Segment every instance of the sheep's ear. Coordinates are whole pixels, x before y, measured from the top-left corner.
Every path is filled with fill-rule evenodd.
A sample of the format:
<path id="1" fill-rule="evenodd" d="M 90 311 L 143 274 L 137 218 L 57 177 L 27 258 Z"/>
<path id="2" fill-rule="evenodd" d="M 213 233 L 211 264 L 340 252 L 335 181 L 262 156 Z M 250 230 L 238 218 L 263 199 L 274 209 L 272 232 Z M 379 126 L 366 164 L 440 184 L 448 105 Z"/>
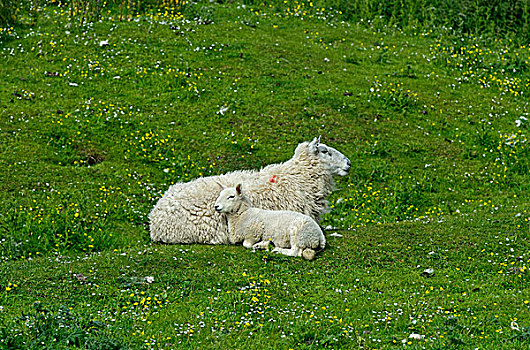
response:
<path id="1" fill-rule="evenodd" d="M 238 184 L 236 187 L 236 193 L 239 195 L 241 195 L 241 184 Z"/>
<path id="2" fill-rule="evenodd" d="M 308 145 L 308 149 L 310 153 L 317 154 L 318 152 L 318 146 L 320 142 L 320 135 L 318 138 L 314 138 Z"/>

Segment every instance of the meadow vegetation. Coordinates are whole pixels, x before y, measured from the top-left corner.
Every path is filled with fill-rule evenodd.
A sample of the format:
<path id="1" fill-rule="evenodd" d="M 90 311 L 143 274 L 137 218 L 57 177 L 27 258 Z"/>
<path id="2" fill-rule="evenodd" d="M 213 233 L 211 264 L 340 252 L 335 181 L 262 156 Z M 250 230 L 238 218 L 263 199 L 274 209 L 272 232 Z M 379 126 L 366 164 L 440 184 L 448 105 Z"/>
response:
<path id="1" fill-rule="evenodd" d="M 329 1 L 241 1 L 237 2 L 124 1 L 2 1 L 0 20 L 0 349 L 131 349 L 236 348 L 277 349 L 360 348 L 370 349 L 421 348 L 517 349 L 530 347 L 530 288 L 529 135 L 530 53 L 526 1 Z M 150 243 L 147 214 L 170 184 L 238 169 L 257 168 L 290 158 L 297 144 L 317 136 L 352 159 L 351 174 L 337 180 L 330 211 L 321 222 L 329 243 L 313 262 L 247 250 L 240 246 L 164 245 Z"/>

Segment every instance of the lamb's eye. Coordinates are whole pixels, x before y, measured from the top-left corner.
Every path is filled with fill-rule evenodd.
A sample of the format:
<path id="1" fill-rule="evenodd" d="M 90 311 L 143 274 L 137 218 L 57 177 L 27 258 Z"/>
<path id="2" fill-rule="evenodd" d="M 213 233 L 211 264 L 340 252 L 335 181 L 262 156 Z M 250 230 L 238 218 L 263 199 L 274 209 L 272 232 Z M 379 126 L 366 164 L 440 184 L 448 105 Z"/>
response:
<path id="1" fill-rule="evenodd" d="M 232 195 L 227 198 L 229 199 L 234 199 L 235 197 L 236 196 Z"/>
<path id="2" fill-rule="evenodd" d="M 321 152 L 325 154 L 329 152 L 328 151 L 327 149 L 322 149 Z"/>

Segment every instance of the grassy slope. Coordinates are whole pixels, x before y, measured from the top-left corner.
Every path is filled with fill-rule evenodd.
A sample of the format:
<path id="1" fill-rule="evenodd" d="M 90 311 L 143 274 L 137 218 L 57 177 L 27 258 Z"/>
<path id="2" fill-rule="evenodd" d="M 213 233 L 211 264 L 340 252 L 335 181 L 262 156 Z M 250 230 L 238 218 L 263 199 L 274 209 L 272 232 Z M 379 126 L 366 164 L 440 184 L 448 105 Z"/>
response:
<path id="1" fill-rule="evenodd" d="M 525 91 L 526 68 L 503 74 L 518 54 L 529 56 L 525 48 L 511 48 L 508 43 L 484 43 L 472 38 L 455 44 L 448 38 L 429 35 L 407 35 L 387 29 L 345 25 L 334 21 L 334 12 L 325 10 L 326 20 L 294 18 L 285 9 L 252 11 L 232 5 L 195 9 L 202 22 L 165 17 L 134 22 L 101 21 L 84 30 L 68 25 L 68 15 L 52 6 L 45 13 L 57 12 L 2 44 L 1 124 L 2 212 L 0 216 L 1 266 L 0 318 L 10 332 L 1 337 L 5 343 L 41 341 L 50 346 L 84 344 L 87 348 L 152 347 L 227 347 L 284 348 L 349 347 L 384 348 L 404 344 L 410 347 L 480 346 L 492 348 L 528 346 L 528 218 L 528 157 L 524 129 L 513 122 L 527 112 L 527 99 L 509 92 L 509 88 Z M 298 142 L 320 135 L 352 159 L 352 174 L 337 181 L 337 192 L 332 195 L 333 209 L 323 223 L 328 229 L 329 247 L 313 263 L 247 251 L 241 247 L 165 246 L 149 244 L 146 214 L 170 183 L 241 168 L 254 168 L 289 158 Z M 478 74 L 493 61 L 496 79 L 521 79 L 518 87 L 489 81 L 491 88 L 481 89 Z M 474 43 L 495 53 L 477 56 L 479 63 L 468 66 L 466 53 L 446 53 L 463 45 L 469 53 Z M 31 307 L 36 300 L 50 312 L 47 319 Z M 26 326 L 14 317 L 29 314 Z M 435 269 L 432 278 L 421 274 L 427 268 Z M 413 332 L 426 337 L 421 340 L 408 339 Z M 518 146 L 506 145 L 513 133 Z M 72 309 L 66 318 L 59 306 Z M 65 327 L 54 327 L 61 315 Z M 329 236 L 335 229 L 343 238 Z"/>

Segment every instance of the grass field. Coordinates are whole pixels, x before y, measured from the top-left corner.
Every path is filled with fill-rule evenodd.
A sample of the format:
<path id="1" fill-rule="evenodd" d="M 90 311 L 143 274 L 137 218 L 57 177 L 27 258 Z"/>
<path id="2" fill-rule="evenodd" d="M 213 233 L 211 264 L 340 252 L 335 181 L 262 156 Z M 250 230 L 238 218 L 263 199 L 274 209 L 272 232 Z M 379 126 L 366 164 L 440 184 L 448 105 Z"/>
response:
<path id="1" fill-rule="evenodd" d="M 339 6 L 319 6 L 308 1 L 277 1 L 273 5 L 205 2 L 179 5 L 173 1 L 138 13 L 104 5 L 97 12 L 81 11 L 54 1 L 18 15 L 18 24 L 0 29 L 0 349 L 247 349 L 396 349 L 517 349 L 530 348 L 530 215 L 529 208 L 530 46 L 518 44 L 515 36 L 456 32 L 444 27 L 409 25 L 402 30 L 381 20 L 352 20 Z M 352 159 L 350 175 L 336 180 L 336 190 L 330 198 L 331 212 L 321 221 L 329 243 L 313 262 L 247 250 L 241 246 L 163 245 L 150 243 L 147 214 L 170 184 L 238 169 L 256 168 L 290 159 L 297 144 L 317 136 Z"/>

